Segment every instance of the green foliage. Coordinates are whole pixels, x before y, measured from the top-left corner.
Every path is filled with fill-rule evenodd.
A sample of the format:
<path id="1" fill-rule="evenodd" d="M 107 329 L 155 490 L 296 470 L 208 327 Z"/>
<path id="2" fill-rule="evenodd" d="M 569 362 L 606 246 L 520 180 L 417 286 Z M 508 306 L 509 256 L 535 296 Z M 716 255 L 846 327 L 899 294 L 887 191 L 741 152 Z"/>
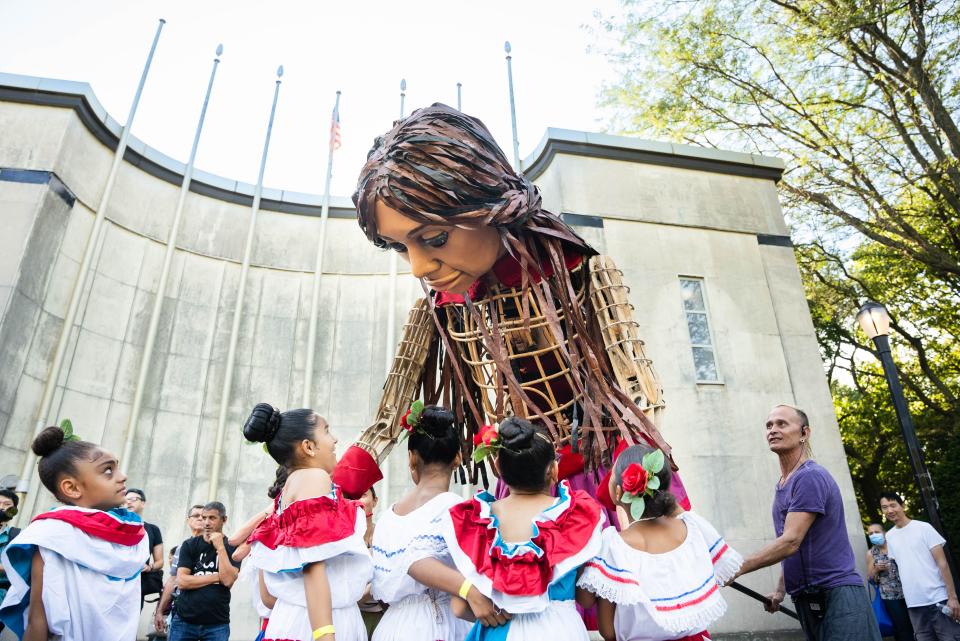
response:
<path id="1" fill-rule="evenodd" d="M 954 556 L 957 556 L 956 542 L 960 540 L 960 510 L 956 509 L 956 497 L 960 496 L 960 440 L 954 439 L 946 445 L 940 459 L 933 464 L 932 470 L 941 504 L 941 515 L 949 540 L 953 542 Z"/>
<path id="2" fill-rule="evenodd" d="M 611 129 L 619 132 L 778 156 L 786 162 L 781 192 L 864 520 L 878 519 L 878 493 L 892 488 L 906 495 L 915 514 L 922 510 L 885 380 L 869 341 L 856 330 L 855 311 L 868 299 L 886 304 L 893 318 L 891 340 L 912 415 L 956 546 L 960 508 L 960 167 L 960 1 L 934 0 L 667 0 L 655 3 L 625 0 L 619 16 L 599 19 L 598 38 L 616 41 L 607 52 L 620 77 L 603 91 L 602 102 L 609 110 Z"/>
<path id="3" fill-rule="evenodd" d="M 60 424 L 60 428 L 64 434 L 64 441 L 68 442 L 73 441 L 77 441 L 81 440 L 79 436 L 74 433 L 72 423 L 69 419 L 63 419 Z"/>

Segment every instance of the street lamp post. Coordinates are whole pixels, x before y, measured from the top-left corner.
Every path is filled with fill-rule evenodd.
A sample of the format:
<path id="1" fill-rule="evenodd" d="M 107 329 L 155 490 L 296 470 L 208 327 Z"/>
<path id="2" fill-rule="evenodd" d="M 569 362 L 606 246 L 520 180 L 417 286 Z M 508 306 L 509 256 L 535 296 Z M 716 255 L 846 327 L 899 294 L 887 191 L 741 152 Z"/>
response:
<path id="1" fill-rule="evenodd" d="M 907 449 L 909 460 L 918 484 L 923 504 L 932 525 L 942 536 L 946 534 L 940 518 L 939 506 L 931 477 L 927 469 L 911 417 L 906 403 L 897 368 L 890 351 L 889 334 L 890 319 L 886 308 L 878 303 L 869 301 L 862 306 L 857 315 L 857 319 L 864 332 L 873 342 L 877 350 L 893 400 L 896 413 Z"/>

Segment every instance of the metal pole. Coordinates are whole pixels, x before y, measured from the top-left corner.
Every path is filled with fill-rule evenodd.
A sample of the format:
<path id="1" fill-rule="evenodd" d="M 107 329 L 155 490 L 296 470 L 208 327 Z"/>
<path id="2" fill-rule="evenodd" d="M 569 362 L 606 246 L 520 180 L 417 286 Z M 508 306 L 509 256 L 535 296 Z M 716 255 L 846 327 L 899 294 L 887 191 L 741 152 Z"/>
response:
<path id="1" fill-rule="evenodd" d="M 457 85 L 457 107 L 458 111 L 462 111 L 462 83 L 458 82 Z"/>
<path id="2" fill-rule="evenodd" d="M 512 72 L 512 65 L 511 46 L 508 40 L 503 47 L 506 53 L 510 107 L 510 111 L 512 124 L 513 142 L 514 168 L 518 173 L 521 171 L 519 149 L 515 103 L 514 90 Z"/>
<path id="3" fill-rule="evenodd" d="M 321 214 L 320 227 L 310 312 L 302 407 L 307 408 L 312 407 L 311 396 L 318 316 L 325 242 L 325 236 L 329 212 L 330 192 L 334 146 L 333 145 L 333 122 L 331 122 L 331 138 L 329 145 L 327 168 Z M 337 90 L 334 113 L 337 117 L 341 92 Z"/>
<path id="4" fill-rule="evenodd" d="M 277 103 L 283 70 L 281 65 L 277 71 L 274 94 L 255 191 L 248 227 L 239 281 L 237 300 L 235 306 L 224 376 L 211 471 L 208 500 L 216 501 L 223 454 L 223 444 L 232 388 L 233 373 L 247 279 L 252 251 L 256 220 L 260 205 L 263 186 L 263 179 Z"/>
<path id="5" fill-rule="evenodd" d="M 398 266 L 398 257 L 396 252 L 391 251 L 389 261 L 387 325 L 386 331 L 384 371 L 385 381 L 390 374 L 396 349 L 396 313 Z M 382 468 L 382 492 L 384 496 L 384 504 L 389 505 L 391 501 L 389 495 L 391 483 L 390 464 L 388 458 Z M 400 120 L 405 117 L 405 93 L 407 86 L 406 80 L 402 79 L 400 85 Z"/>
<path id="6" fill-rule="evenodd" d="M 133 100 L 127 121 L 122 130 L 100 202 L 84 252 L 45 384 L 35 424 L 34 436 L 47 425 L 57 384 L 61 371 L 67 346 L 88 276 L 94 253 L 99 243 L 105 217 L 119 169 L 127 147 L 128 139 L 165 20 L 160 18 Z M 36 458 L 28 444 L 26 456 L 17 487 L 17 491 L 22 497 L 30 491 L 33 469 Z M 35 493 L 28 504 L 21 507 L 20 514 L 31 514 L 37 497 Z"/>
<path id="7" fill-rule="evenodd" d="M 148 376 L 150 372 L 152 357 L 166 290 L 167 283 L 174 253 L 185 200 L 191 183 L 195 159 L 214 81 L 223 50 L 222 43 L 217 48 L 189 157 L 182 181 L 180 191 L 167 241 L 165 254 L 145 342 L 144 349 L 121 458 L 121 464 L 127 469 L 132 456 L 132 449 L 136 438 L 139 419 Z"/>
<path id="8" fill-rule="evenodd" d="M 945 538 L 947 533 L 942 524 L 939 507 L 931 475 L 927 469 L 899 378 L 899 374 L 891 353 L 888 335 L 878 335 L 873 338 L 893 400 L 895 410 L 907 449 L 909 460 L 918 484 L 923 504 L 932 526 Z M 948 559 L 952 559 L 952 554 L 948 552 Z M 955 578 L 958 576 L 952 566 Z"/>

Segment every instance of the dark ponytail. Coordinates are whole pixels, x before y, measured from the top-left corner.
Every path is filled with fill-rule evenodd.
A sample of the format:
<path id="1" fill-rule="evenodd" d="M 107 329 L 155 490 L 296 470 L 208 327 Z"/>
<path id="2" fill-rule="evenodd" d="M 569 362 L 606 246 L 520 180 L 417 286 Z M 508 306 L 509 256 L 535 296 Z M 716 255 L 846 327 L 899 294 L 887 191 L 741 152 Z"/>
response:
<path id="1" fill-rule="evenodd" d="M 289 471 L 287 467 L 283 465 L 279 465 L 276 471 L 276 474 L 274 482 L 268 490 L 267 494 L 269 498 L 274 499 L 281 494 L 283 487 L 284 487 L 289 475 Z"/>
<path id="2" fill-rule="evenodd" d="M 436 463 L 447 465 L 452 464 L 461 449 L 460 435 L 454 415 L 451 411 L 441 406 L 432 405 L 424 408 L 420 416 L 416 429 L 410 433 L 408 440 L 408 451 L 417 453 L 420 459 L 425 465 Z"/>
<path id="3" fill-rule="evenodd" d="M 641 518 L 652 518 L 671 515 L 675 512 L 677 505 L 676 497 L 669 491 L 672 475 L 670 463 L 667 459 L 657 476 L 660 481 L 660 488 L 653 491 L 653 496 L 645 496 L 644 506 L 645 508 Z M 628 447 L 618 456 L 613 466 L 613 478 L 616 486 L 622 486 L 622 474 L 631 463 L 641 463 L 645 455 L 656 450 L 656 448 L 644 444 Z"/>
<path id="4" fill-rule="evenodd" d="M 296 445 L 304 440 L 313 440 L 317 423 L 317 415 L 312 409 L 296 409 L 281 413 L 270 404 L 261 403 L 255 406 L 243 427 L 243 434 L 248 441 L 265 443 L 268 453 L 279 465 L 287 467 L 292 463 L 292 458 Z"/>
<path id="5" fill-rule="evenodd" d="M 547 471 L 549 467 L 556 459 L 556 453 L 552 442 L 543 429 L 535 426 L 527 420 L 512 416 L 499 425 L 499 433 L 502 445 L 497 455 L 497 464 L 501 479 L 512 488 L 528 491 L 537 491 L 545 489 L 548 484 Z"/>

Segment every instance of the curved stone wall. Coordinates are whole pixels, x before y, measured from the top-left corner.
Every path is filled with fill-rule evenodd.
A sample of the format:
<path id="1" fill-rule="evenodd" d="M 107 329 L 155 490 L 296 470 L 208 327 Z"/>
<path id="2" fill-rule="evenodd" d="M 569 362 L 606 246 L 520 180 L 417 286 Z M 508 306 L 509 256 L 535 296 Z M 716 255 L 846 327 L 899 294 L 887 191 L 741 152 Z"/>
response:
<path id="1" fill-rule="evenodd" d="M 526 166 L 544 192 L 544 201 L 623 268 L 644 338 L 664 385 L 668 407 L 663 426 L 697 506 L 745 554 L 773 538 L 768 512 L 778 468 L 762 441 L 762 420 L 774 402 L 804 405 L 813 420 L 816 457 L 836 476 L 844 494 L 849 534 L 860 559 L 863 546 L 856 505 L 809 315 L 775 189 L 783 165 L 775 159 L 552 129 Z M 0 476 L 20 473 L 54 350 L 120 131 L 86 85 L 0 74 L 0 337 Z M 169 548 L 185 535 L 183 516 L 191 503 L 205 503 L 231 323 L 254 186 L 199 172 L 185 206 L 132 459 L 126 463 L 132 487 L 143 487 L 149 497 L 146 518 L 162 527 Z M 58 383 L 52 415 L 72 420 L 78 433 L 120 454 L 183 166 L 133 139 L 118 178 Z M 262 400 L 287 409 L 301 404 L 308 319 L 319 228 L 320 197 L 266 188 L 259 218 L 240 331 L 219 495 L 236 524 L 268 504 L 264 494 L 276 468 L 259 447 L 244 444 L 239 428 L 252 405 Z M 387 356 L 396 346 L 385 337 L 389 280 L 387 254 L 372 247 L 357 228 L 348 199 L 334 198 L 326 240 L 312 406 L 328 419 L 344 449 L 371 418 L 378 402 Z M 680 275 L 700 278 L 709 296 L 712 338 L 722 379 L 712 384 L 697 382 L 678 282 Z M 775 629 L 790 624 L 784 617 L 766 617 L 753 602 L 731 595 L 731 610 L 715 631 Z M 395 313 L 399 329 L 421 286 L 407 275 L 400 275 Z M 254 624 L 245 587 L 236 589 L 236 638 L 251 638 Z M 408 483 L 405 456 L 393 456 L 382 510 Z M 775 569 L 748 576 L 744 583 L 764 593 L 776 582 Z M 52 505 L 52 497 L 40 491 L 38 510 Z"/>

